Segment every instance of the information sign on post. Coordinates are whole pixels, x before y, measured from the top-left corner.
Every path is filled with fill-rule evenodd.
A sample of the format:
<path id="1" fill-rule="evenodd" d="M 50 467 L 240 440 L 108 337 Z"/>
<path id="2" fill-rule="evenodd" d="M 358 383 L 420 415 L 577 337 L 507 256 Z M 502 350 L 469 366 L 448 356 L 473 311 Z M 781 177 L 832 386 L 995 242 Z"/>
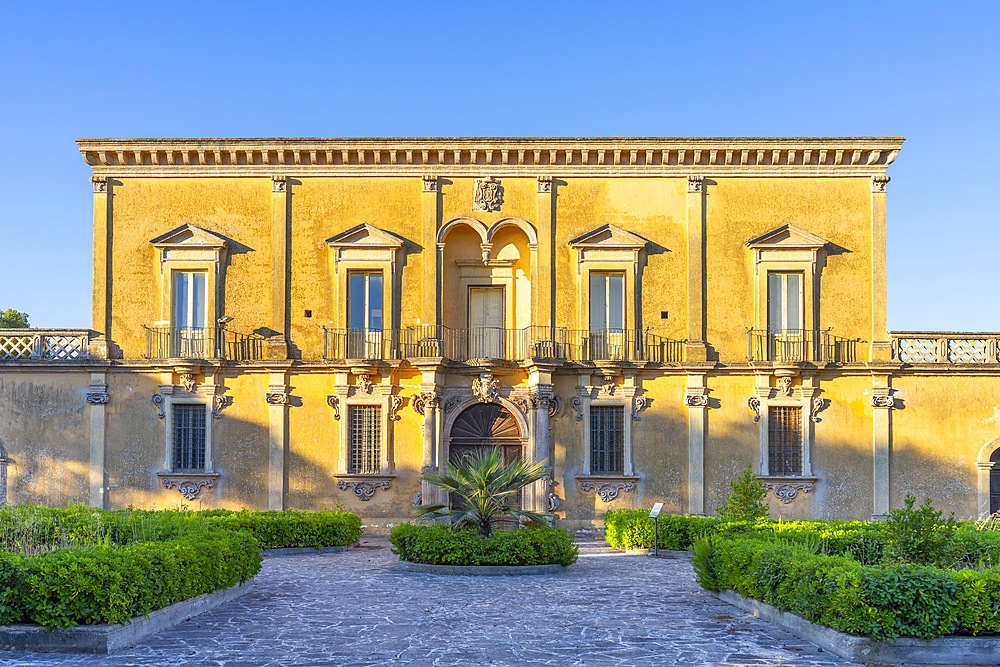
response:
<path id="1" fill-rule="evenodd" d="M 655 503 L 649 515 L 649 517 L 654 519 L 654 557 L 658 557 L 658 518 L 663 506 L 663 502 Z"/>

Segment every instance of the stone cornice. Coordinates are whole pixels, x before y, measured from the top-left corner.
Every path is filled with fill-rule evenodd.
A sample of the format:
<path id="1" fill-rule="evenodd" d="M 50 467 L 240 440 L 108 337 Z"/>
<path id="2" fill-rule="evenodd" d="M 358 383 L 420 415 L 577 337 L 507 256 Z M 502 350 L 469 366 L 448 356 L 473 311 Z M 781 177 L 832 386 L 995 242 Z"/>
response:
<path id="1" fill-rule="evenodd" d="M 444 176 L 536 176 L 540 173 L 567 176 L 682 176 L 694 173 L 706 176 L 868 176 L 884 174 L 904 142 L 901 137 L 771 138 L 379 138 L 329 139 L 307 138 L 273 139 L 79 139 L 77 143 L 85 161 L 98 176 L 122 177 L 271 176 L 278 172 L 292 176 L 424 176 L 430 172 Z"/>

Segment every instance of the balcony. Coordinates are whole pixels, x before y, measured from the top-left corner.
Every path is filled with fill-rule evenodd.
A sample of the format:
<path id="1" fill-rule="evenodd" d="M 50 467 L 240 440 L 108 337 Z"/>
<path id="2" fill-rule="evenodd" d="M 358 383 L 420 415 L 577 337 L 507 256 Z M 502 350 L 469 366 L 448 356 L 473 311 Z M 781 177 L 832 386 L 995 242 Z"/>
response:
<path id="1" fill-rule="evenodd" d="M 324 346 L 323 359 L 328 360 L 367 360 L 371 361 L 399 359 L 399 338 L 398 331 L 371 329 L 333 329 L 324 327 Z"/>
<path id="2" fill-rule="evenodd" d="M 208 328 L 182 327 L 143 327 L 146 331 L 146 351 L 144 358 L 153 360 L 176 359 L 190 359 L 248 361 L 264 359 L 264 338 L 255 334 L 245 334 L 229 331 L 222 325 Z"/>
<path id="3" fill-rule="evenodd" d="M 0 329 L 0 360 L 72 361 L 91 358 L 90 347 L 90 330 L 60 329 Z"/>
<path id="4" fill-rule="evenodd" d="M 1000 363 L 1000 333 L 916 332 L 891 332 L 893 360 L 905 363 L 914 363 L 987 364 Z"/>
<path id="5" fill-rule="evenodd" d="M 517 329 L 485 327 L 462 329 L 454 329 L 447 327 L 421 326 L 407 328 L 403 334 L 402 355 L 406 358 L 441 357 L 461 362 L 495 360 L 516 362 L 531 358 L 564 361 L 637 361 L 661 363 L 680 362 L 683 358 L 683 342 L 662 337 L 645 330 L 609 330 L 595 331 L 536 326 Z"/>
<path id="6" fill-rule="evenodd" d="M 858 341 L 837 337 L 827 331 L 818 331 L 799 329 L 790 329 L 773 331 L 750 329 L 748 333 L 748 360 L 752 362 L 758 361 L 775 362 L 793 362 L 848 363 L 857 361 L 856 353 Z"/>

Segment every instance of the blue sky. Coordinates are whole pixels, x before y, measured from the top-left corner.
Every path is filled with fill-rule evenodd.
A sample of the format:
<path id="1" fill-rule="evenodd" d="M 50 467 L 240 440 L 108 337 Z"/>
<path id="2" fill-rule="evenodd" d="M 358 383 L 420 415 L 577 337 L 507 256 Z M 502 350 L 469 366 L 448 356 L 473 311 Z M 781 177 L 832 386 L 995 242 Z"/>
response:
<path id="1" fill-rule="evenodd" d="M 1000 331 L 999 216 L 994 197 L 1000 188 L 1000 3 L 833 2 L 595 3 L 580 2 L 430 3 L 74 3 L 7 2 L 0 27 L 0 180 L 5 190 L 0 213 L 0 307 L 28 311 L 33 326 L 90 326 L 92 190 L 87 169 L 73 142 L 77 137 L 423 136 L 788 136 L 903 135 L 908 140 L 889 172 L 889 327 L 895 329 Z"/>

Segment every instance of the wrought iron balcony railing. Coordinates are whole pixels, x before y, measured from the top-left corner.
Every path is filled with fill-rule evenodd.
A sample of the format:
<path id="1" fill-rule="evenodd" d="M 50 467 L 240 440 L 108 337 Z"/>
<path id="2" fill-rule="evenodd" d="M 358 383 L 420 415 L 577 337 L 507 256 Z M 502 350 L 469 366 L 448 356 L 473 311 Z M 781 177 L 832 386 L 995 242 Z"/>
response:
<path id="1" fill-rule="evenodd" d="M 893 359 L 903 363 L 942 363 L 975 364 L 1000 363 L 1000 333 L 916 332 L 891 332 Z"/>
<path id="2" fill-rule="evenodd" d="M 333 329 L 324 327 L 324 349 L 323 358 L 327 360 L 349 359 L 366 360 L 391 360 L 400 358 L 399 341 L 398 331 L 375 329 Z"/>
<path id="3" fill-rule="evenodd" d="M 403 337 L 402 353 L 405 358 L 440 357 L 462 362 L 482 359 L 520 361 L 528 358 L 579 361 L 647 361 L 661 363 L 683 361 L 683 342 L 656 335 L 646 330 L 569 330 L 559 327 L 532 326 L 520 329 L 510 329 L 486 327 L 459 329 L 431 326 L 407 327 Z"/>
<path id="4" fill-rule="evenodd" d="M 90 357 L 90 331 L 70 329 L 0 329 L 0 360 L 71 361 Z"/>
<path id="5" fill-rule="evenodd" d="M 800 329 L 768 330 L 750 329 L 748 333 L 748 361 L 849 363 L 856 361 L 857 341 L 834 336 L 828 331 L 817 331 Z"/>
<path id="6" fill-rule="evenodd" d="M 146 359 L 192 359 L 248 361 L 264 359 L 264 337 L 254 334 L 243 334 L 227 330 L 223 325 L 213 327 L 200 328 L 192 327 L 143 327 L 146 331 Z"/>

